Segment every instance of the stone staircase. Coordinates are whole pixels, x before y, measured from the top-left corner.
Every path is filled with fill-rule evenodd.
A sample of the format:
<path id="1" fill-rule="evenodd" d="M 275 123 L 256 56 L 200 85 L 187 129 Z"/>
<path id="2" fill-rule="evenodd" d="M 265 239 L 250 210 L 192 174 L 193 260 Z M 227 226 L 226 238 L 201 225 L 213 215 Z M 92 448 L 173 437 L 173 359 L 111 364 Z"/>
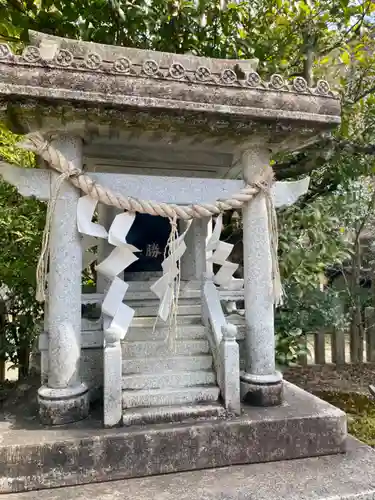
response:
<path id="1" fill-rule="evenodd" d="M 186 289 L 182 286 L 179 302 L 177 325 L 177 332 L 173 337 L 173 341 L 169 342 L 169 325 L 164 323 L 159 319 L 155 327 L 156 314 L 159 304 L 154 295 L 149 290 L 149 284 L 136 283 L 130 288 L 125 302 L 136 310 L 136 315 L 122 345 L 123 370 L 122 368 L 123 422 L 125 426 L 164 422 L 177 422 L 192 419 L 224 417 L 226 412 L 219 402 L 219 389 L 217 385 L 212 356 L 206 334 L 206 330 L 201 321 L 200 289 Z"/>

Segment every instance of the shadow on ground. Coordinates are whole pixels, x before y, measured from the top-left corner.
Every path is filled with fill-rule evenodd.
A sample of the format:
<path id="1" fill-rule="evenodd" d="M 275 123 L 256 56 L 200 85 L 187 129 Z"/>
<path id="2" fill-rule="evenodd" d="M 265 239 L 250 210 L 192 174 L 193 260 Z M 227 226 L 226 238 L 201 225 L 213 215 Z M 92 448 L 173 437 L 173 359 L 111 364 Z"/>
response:
<path id="1" fill-rule="evenodd" d="M 38 414 L 37 391 L 40 385 L 40 375 L 30 377 L 24 381 L 20 382 L 10 381 L 0 384 L 0 431 L 20 429 L 25 430 L 35 430 L 42 429 L 47 431 L 57 428 L 55 427 L 51 428 L 41 425 Z M 84 421 L 69 425 L 70 430 L 74 425 L 78 428 L 101 428 L 102 405 L 98 402 L 91 405 L 90 413 L 90 417 Z M 65 426 L 57 426 L 62 430 Z"/>

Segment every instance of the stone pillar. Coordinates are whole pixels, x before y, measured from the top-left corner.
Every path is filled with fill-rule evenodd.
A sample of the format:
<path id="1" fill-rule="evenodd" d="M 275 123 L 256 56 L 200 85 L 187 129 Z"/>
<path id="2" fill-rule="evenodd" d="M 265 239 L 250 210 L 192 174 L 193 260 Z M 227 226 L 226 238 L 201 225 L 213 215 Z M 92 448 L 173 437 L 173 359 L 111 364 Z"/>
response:
<path id="1" fill-rule="evenodd" d="M 270 237 L 268 227 L 268 216 L 265 195 L 260 193 L 250 202 L 243 207 L 244 276 L 246 332 L 246 372 L 241 374 L 241 396 L 243 401 L 253 405 L 262 406 L 279 405 L 282 400 L 282 376 L 275 368 L 274 306 L 272 276 L 272 264 L 270 246 Z M 270 163 L 270 151 L 263 146 L 244 153 L 242 159 L 244 180 L 249 183 Z"/>
<path id="2" fill-rule="evenodd" d="M 48 281 L 48 382 L 38 390 L 38 399 L 40 407 L 40 416 L 43 423 L 50 425 L 63 424 L 80 420 L 88 416 L 89 409 L 88 388 L 80 380 L 81 320 L 81 281 L 82 255 L 81 238 L 77 229 L 77 202 L 81 194 L 68 180 L 61 185 L 56 203 L 51 224 L 50 247 L 50 257 Z M 82 167 L 82 142 L 80 138 L 60 137 L 53 145 L 80 168 Z M 53 174 L 53 182 L 57 180 L 58 174 Z"/>
<path id="3" fill-rule="evenodd" d="M 191 224 L 191 226 L 185 237 L 185 241 L 187 248 L 181 260 L 181 279 L 187 281 L 203 281 L 203 276 L 206 271 L 206 241 L 208 229 L 211 219 L 209 218 L 203 218 L 201 219 L 194 219 Z M 184 231 L 184 227 L 181 227 L 180 231 Z"/>

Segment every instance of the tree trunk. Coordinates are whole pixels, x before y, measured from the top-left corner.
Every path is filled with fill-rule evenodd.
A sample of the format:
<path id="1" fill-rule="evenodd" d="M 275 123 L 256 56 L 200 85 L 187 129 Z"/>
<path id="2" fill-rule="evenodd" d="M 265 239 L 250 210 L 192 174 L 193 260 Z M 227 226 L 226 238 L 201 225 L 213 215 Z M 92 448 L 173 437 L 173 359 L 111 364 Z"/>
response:
<path id="1" fill-rule="evenodd" d="M 4 301 L 1 300 L 0 303 L 0 383 L 5 381 L 6 375 L 6 355 L 5 351 L 6 341 L 5 335 L 6 313 L 6 307 Z"/>
<path id="2" fill-rule="evenodd" d="M 361 299 L 359 292 L 360 282 L 361 260 L 359 235 L 358 235 L 355 242 L 354 253 L 352 260 L 352 273 L 350 291 L 352 302 L 352 314 L 350 332 L 350 340 L 351 362 L 356 363 L 363 363 L 363 352 L 364 330 Z"/>
<path id="3" fill-rule="evenodd" d="M 18 350 L 17 351 L 18 362 L 19 368 L 19 374 L 18 379 L 21 380 L 25 379 L 28 375 L 29 374 L 30 354 L 30 350 L 29 346 L 20 346 Z"/>
<path id="4" fill-rule="evenodd" d="M 6 370 L 6 366 L 5 361 L 2 357 L 0 360 L 0 383 L 3 383 L 5 380 Z"/>
<path id="5" fill-rule="evenodd" d="M 315 55 L 315 36 L 309 32 L 309 28 L 304 35 L 304 42 L 305 46 L 304 55 L 303 71 L 303 75 L 309 87 L 312 87 L 314 83 L 313 74 L 313 67 Z"/>

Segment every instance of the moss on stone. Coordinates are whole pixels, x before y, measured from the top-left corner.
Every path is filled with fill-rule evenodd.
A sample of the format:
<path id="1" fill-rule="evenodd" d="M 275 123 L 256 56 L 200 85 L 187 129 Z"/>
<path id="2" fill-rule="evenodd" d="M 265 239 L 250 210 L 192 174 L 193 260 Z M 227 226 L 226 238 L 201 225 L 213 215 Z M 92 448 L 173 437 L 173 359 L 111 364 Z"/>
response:
<path id="1" fill-rule="evenodd" d="M 375 401 L 367 395 L 353 392 L 327 391 L 314 391 L 315 395 L 322 399 L 346 412 L 348 416 L 348 430 L 354 437 L 371 446 L 375 447 Z"/>

